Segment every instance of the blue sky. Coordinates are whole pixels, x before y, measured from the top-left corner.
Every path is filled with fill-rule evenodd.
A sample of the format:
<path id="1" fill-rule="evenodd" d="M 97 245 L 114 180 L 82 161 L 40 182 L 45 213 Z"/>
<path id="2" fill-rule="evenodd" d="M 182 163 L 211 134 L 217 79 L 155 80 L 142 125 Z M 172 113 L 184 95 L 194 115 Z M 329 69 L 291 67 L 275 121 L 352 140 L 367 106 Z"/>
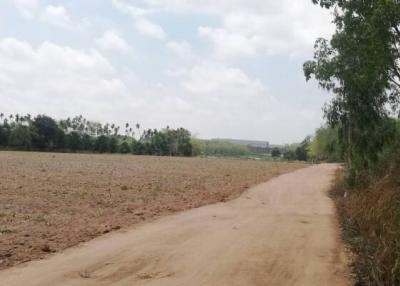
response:
<path id="1" fill-rule="evenodd" d="M 323 123 L 321 107 L 330 97 L 312 82 L 306 84 L 302 71 L 302 63 L 312 57 L 314 40 L 320 36 L 329 37 L 333 30 L 330 13 L 312 5 L 311 0 L 201 0 L 84 0 L 55 1 L 45 0 L 6 0 L 0 2 L 0 110 L 5 113 L 36 114 L 43 113 L 59 118 L 81 114 L 90 119 L 120 124 L 140 122 L 144 127 L 161 128 L 166 126 L 187 128 L 200 138 L 229 138 L 265 140 L 279 144 L 300 141 Z"/>

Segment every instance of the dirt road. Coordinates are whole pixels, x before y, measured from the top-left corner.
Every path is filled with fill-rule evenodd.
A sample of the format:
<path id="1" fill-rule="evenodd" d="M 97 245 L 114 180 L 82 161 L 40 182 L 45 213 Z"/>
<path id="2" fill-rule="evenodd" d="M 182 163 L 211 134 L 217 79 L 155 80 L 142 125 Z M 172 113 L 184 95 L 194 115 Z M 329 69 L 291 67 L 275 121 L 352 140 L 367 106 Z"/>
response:
<path id="1" fill-rule="evenodd" d="M 336 165 L 318 165 L 278 177 L 266 183 L 251 189 L 236 200 L 203 207 L 163 218 L 157 221 L 106 235 L 41 261 L 32 262 L 0 272 L 0 285 L 42 286 L 65 285 L 72 286 L 111 285 L 192 286 L 203 285 L 228 286 L 241 285 L 245 286 L 258 285 L 302 285 L 306 286 L 321 285 L 350 285 L 347 275 L 346 260 L 340 240 L 334 214 L 333 202 L 326 196 Z"/>

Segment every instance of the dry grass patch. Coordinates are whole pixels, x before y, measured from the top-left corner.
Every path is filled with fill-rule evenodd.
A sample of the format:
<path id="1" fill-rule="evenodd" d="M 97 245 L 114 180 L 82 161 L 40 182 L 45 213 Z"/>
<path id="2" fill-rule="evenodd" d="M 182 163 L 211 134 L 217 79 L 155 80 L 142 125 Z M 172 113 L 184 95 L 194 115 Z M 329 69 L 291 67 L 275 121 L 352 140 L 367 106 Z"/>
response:
<path id="1" fill-rule="evenodd" d="M 389 174 L 379 180 L 369 188 L 350 191 L 345 199 L 344 196 L 346 190 L 342 174 L 338 173 L 337 183 L 332 192 L 337 204 L 343 229 L 344 238 L 349 244 L 355 255 L 353 268 L 358 280 L 357 285 L 400 285 L 400 188 L 399 173 L 394 172 Z"/>

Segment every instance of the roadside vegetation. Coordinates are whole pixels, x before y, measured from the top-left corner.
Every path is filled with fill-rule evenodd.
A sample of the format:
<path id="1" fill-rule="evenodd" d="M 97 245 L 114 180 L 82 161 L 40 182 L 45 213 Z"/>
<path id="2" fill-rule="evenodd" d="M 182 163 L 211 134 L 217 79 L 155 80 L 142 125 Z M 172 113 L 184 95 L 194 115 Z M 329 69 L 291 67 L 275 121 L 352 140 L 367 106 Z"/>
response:
<path id="1" fill-rule="evenodd" d="M 356 255 L 354 266 L 358 285 L 400 285 L 400 155 L 400 130 L 398 121 L 400 96 L 400 2 L 392 0 L 343 1 L 337 0 L 312 0 L 316 4 L 333 11 L 334 21 L 336 31 L 331 39 L 320 39 L 316 41 L 314 59 L 304 64 L 304 70 L 307 81 L 314 77 L 322 88 L 333 94 L 333 99 L 325 108 L 327 127 L 318 130 L 309 148 L 309 155 L 317 160 L 336 161 L 344 161 L 344 169 L 338 178 L 336 186 L 332 192 L 337 202 L 345 238 Z"/>

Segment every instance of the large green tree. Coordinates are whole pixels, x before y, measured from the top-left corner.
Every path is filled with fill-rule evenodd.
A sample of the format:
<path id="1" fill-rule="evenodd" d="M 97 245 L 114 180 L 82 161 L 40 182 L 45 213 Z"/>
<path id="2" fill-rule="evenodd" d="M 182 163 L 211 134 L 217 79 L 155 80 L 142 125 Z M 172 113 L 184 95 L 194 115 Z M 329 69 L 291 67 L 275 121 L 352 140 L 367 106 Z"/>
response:
<path id="1" fill-rule="evenodd" d="M 343 144 L 350 177 L 353 182 L 357 182 L 361 176 L 372 169 L 379 157 L 379 153 L 390 138 L 390 134 L 380 132 L 388 122 L 387 118 L 391 115 L 388 105 L 392 107 L 392 111 L 397 110 L 400 92 L 400 69 L 399 64 L 400 52 L 399 48 L 400 30 L 400 6 L 399 1 L 391 0 L 313 0 L 314 3 L 334 11 L 334 23 L 336 27 L 336 31 L 330 40 L 320 38 L 316 41 L 314 59 L 304 64 L 304 69 L 307 80 L 314 76 L 321 87 L 334 93 L 334 98 L 325 109 L 325 113 L 328 123 L 334 127 L 338 127 L 341 141 Z"/>
<path id="2" fill-rule="evenodd" d="M 58 126 L 55 120 L 48 116 L 44 115 L 38 115 L 32 123 L 34 129 L 37 134 L 33 139 L 34 145 L 38 148 L 42 150 L 46 149 L 51 150 L 57 146 L 58 138 L 60 134 L 61 130 Z"/>

